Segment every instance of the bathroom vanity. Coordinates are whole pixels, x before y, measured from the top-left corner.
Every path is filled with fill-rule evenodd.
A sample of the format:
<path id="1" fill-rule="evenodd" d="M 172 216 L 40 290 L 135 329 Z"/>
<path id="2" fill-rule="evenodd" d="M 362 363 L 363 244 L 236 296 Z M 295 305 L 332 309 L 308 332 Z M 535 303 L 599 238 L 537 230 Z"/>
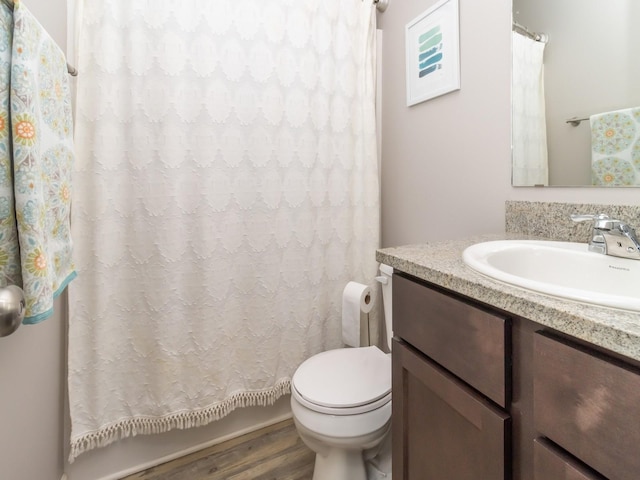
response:
<path id="1" fill-rule="evenodd" d="M 394 343 L 393 348 L 393 478 L 397 479 L 502 480 L 559 480 L 640 479 L 640 314 L 581 304 L 523 290 L 490 280 L 467 267 L 462 260 L 462 251 L 471 244 L 483 241 L 517 237 L 512 234 L 379 250 L 376 259 L 394 267 L 393 290 Z"/>

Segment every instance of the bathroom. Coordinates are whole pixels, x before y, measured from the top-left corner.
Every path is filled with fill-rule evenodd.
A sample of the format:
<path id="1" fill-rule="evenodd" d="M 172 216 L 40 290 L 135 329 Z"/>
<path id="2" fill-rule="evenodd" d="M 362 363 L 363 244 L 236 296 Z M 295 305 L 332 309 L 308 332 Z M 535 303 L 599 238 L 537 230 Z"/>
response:
<path id="1" fill-rule="evenodd" d="M 381 217 L 382 247 L 460 238 L 505 230 L 505 201 L 559 202 L 616 205 L 638 205 L 637 189 L 511 187 L 511 0 L 460 0 L 460 45 L 461 89 L 409 108 L 405 101 L 404 52 L 405 24 L 437 2 L 430 0 L 390 0 L 388 9 L 377 16 L 382 35 L 381 181 L 382 211 Z M 70 480 L 88 480 L 99 479 L 187 448 L 216 436 L 225 437 L 287 415 L 288 403 L 282 400 L 270 409 L 251 408 L 238 410 L 223 420 L 196 431 L 180 431 L 153 437 L 137 437 L 127 442 L 126 447 L 116 445 L 90 453 L 75 465 L 66 465 L 68 422 L 65 403 L 66 306 L 64 296 L 58 300 L 55 316 L 36 327 L 23 327 L 10 337 L 0 340 L 0 461 L 2 478 L 21 480 L 59 480 L 66 470 Z M 28 7 L 63 49 L 70 33 L 65 0 L 29 0 Z M 15 396 L 5 392 L 21 392 Z"/>

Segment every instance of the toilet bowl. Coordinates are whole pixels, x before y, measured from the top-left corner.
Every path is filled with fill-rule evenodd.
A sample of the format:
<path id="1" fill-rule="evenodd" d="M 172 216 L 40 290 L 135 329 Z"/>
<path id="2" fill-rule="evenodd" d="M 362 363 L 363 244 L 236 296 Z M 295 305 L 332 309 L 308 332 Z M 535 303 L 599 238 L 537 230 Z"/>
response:
<path id="1" fill-rule="evenodd" d="M 342 348 L 320 353 L 308 359 L 299 366 L 292 378 L 291 406 L 295 425 L 302 440 L 316 455 L 313 480 L 367 480 L 365 460 L 375 455 L 386 436 L 390 434 L 391 414 L 391 357 L 375 346 L 368 347 Z M 391 328 L 391 300 L 390 296 L 392 268 L 382 264 L 380 268 L 382 275 L 376 279 L 382 284 L 388 344 L 390 348 Z"/>

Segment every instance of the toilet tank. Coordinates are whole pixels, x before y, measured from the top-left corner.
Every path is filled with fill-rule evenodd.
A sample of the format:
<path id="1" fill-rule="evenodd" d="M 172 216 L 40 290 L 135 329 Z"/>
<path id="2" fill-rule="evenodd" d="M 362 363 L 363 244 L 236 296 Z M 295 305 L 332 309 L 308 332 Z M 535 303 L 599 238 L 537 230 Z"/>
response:
<path id="1" fill-rule="evenodd" d="M 382 285 L 382 295 L 384 311 L 385 325 L 388 350 L 391 350 L 391 340 L 393 336 L 392 331 L 392 282 L 393 268 L 385 264 L 380 264 L 380 276 L 376 277 L 376 280 Z"/>

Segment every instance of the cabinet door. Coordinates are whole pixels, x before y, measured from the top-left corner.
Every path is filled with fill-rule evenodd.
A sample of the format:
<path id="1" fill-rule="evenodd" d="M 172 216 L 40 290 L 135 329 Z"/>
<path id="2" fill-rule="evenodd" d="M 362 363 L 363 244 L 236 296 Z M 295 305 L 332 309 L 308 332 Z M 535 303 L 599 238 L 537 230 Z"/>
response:
<path id="1" fill-rule="evenodd" d="M 393 479 L 398 480 L 476 480 L 481 479 L 502 480 L 508 477 L 507 453 L 510 422 L 509 416 L 462 382 L 402 341 L 394 340 L 392 353 L 393 367 L 393 442 Z"/>

